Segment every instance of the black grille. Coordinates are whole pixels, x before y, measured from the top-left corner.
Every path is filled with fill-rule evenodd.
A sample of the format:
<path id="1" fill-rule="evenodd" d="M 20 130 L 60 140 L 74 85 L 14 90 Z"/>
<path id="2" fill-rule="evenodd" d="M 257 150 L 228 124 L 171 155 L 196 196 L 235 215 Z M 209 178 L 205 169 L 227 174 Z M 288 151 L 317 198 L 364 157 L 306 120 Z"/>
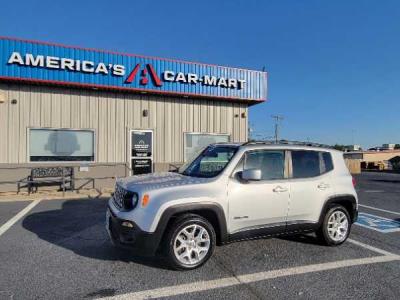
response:
<path id="1" fill-rule="evenodd" d="M 118 206 L 116 207 L 122 208 L 120 209 L 124 208 L 124 200 L 126 196 L 127 196 L 129 192 L 117 184 L 116 185 L 115 190 L 113 198 L 114 199 L 114 203 Z"/>

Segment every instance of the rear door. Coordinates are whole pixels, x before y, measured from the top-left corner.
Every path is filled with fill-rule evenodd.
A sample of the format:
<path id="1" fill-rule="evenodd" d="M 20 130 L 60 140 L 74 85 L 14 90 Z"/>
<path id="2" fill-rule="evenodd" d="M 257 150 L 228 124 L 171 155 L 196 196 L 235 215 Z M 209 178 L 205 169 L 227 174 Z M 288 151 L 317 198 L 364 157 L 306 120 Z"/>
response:
<path id="1" fill-rule="evenodd" d="M 318 222 L 321 210 L 326 199 L 334 194 L 334 190 L 331 177 L 333 166 L 330 152 L 305 150 L 294 150 L 290 152 L 290 197 L 287 224 L 290 230 L 290 225 L 303 225 L 312 224 Z"/>

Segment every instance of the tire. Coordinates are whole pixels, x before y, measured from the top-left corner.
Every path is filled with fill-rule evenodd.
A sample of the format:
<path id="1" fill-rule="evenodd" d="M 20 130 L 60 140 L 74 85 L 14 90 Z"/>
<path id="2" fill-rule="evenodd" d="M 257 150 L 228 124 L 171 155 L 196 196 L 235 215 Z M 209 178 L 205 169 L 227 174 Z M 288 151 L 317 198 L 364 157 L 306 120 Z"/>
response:
<path id="1" fill-rule="evenodd" d="M 216 241 L 216 235 L 213 226 L 204 218 L 198 215 L 192 214 L 187 214 L 178 217 L 173 223 L 166 234 L 164 242 L 166 260 L 170 267 L 177 270 L 191 270 L 199 267 L 205 263 L 212 255 L 215 249 Z"/>
<path id="2" fill-rule="evenodd" d="M 333 204 L 328 208 L 326 212 L 321 226 L 317 232 L 316 231 L 317 236 L 322 243 L 329 246 L 337 246 L 345 242 L 348 237 L 350 233 L 351 227 L 351 219 L 349 214 L 347 210 L 342 206 L 338 204 Z M 338 218 L 340 222 L 335 222 Z"/>

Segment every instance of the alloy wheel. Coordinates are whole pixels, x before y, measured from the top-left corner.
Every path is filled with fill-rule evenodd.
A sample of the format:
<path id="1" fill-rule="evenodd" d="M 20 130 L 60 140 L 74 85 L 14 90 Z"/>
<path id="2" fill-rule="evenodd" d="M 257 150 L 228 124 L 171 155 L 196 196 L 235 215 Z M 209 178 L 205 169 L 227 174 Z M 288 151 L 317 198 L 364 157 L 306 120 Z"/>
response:
<path id="1" fill-rule="evenodd" d="M 197 224 L 193 224 L 183 228 L 176 236 L 174 243 L 174 252 L 175 256 L 180 263 L 187 265 L 195 265 L 200 263 L 206 256 L 210 249 L 210 236 L 207 230 L 202 226 Z"/>
<path id="2" fill-rule="evenodd" d="M 345 240 L 346 239 L 349 228 L 349 222 L 347 217 L 345 213 L 339 210 L 335 210 L 330 216 L 328 220 L 327 227 L 327 231 L 329 236 L 333 241 L 337 242 L 341 242 Z"/>

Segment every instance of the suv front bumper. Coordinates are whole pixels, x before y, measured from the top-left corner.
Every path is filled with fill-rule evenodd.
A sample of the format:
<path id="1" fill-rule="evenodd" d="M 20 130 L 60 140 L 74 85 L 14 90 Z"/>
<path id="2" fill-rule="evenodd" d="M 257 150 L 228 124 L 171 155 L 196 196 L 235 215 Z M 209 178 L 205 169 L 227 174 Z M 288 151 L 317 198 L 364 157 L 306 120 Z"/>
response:
<path id="1" fill-rule="evenodd" d="M 144 231 L 139 228 L 134 222 L 121 219 L 114 215 L 110 208 L 107 206 L 106 221 L 106 229 L 110 238 L 114 245 L 124 248 L 130 249 L 136 254 L 142 256 L 152 256 L 155 254 L 159 244 L 160 239 L 157 234 Z M 122 225 L 125 222 L 129 222 L 133 227 L 129 227 Z"/>

